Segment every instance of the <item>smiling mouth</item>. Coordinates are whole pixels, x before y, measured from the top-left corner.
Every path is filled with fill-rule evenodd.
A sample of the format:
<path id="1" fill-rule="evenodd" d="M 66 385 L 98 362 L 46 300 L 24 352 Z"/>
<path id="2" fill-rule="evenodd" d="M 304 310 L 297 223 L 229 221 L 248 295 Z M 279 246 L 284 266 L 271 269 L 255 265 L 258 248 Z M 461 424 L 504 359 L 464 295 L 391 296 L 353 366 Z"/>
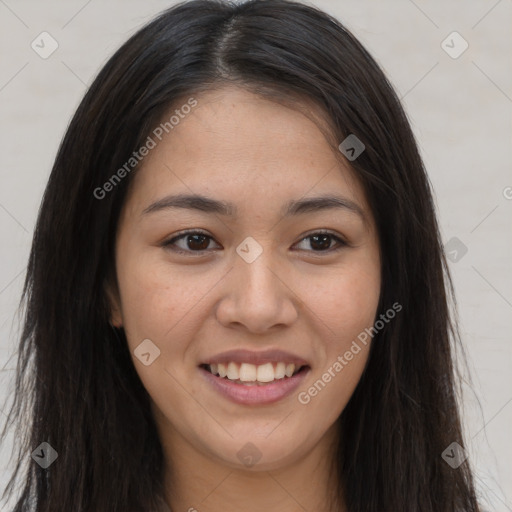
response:
<path id="1" fill-rule="evenodd" d="M 260 365 L 245 363 L 228 362 L 223 364 L 203 364 L 199 366 L 215 376 L 233 383 L 248 386 L 263 386 L 283 380 L 286 380 L 310 368 L 306 365 L 297 365 L 292 363 L 276 362 L 270 362 Z"/>

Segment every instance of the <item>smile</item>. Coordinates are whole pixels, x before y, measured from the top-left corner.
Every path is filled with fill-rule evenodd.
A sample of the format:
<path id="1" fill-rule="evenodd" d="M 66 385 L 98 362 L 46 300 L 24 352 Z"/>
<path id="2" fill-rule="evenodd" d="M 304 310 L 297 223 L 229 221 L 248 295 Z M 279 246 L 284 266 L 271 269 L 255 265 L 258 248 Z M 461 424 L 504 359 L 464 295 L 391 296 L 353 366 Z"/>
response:
<path id="1" fill-rule="evenodd" d="M 257 365 L 249 363 L 242 363 L 231 362 L 223 364 L 224 363 L 206 365 L 202 366 L 212 374 L 243 385 L 264 385 L 281 379 L 290 378 L 301 370 L 304 366 L 299 366 L 293 363 L 278 362 L 276 363 L 269 362 L 261 365 Z"/>
<path id="2" fill-rule="evenodd" d="M 264 405 L 274 403 L 288 397 L 299 387 L 311 370 L 310 365 L 302 358 L 280 350 L 271 350 L 263 352 L 256 352 L 244 350 L 233 350 L 210 358 L 198 366 L 199 371 L 209 387 L 217 393 L 235 403 L 247 405 Z"/>

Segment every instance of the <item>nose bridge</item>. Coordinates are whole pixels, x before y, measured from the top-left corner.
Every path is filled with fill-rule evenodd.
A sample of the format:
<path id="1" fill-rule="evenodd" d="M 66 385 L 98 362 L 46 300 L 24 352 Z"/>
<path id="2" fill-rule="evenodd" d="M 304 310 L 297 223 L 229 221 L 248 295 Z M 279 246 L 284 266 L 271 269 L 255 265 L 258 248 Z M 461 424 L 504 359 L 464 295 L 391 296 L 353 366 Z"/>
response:
<path id="1" fill-rule="evenodd" d="M 237 254 L 238 258 L 235 264 L 235 269 L 236 279 L 239 279 L 240 290 L 243 295 L 256 300 L 260 294 L 262 299 L 270 300 L 278 298 L 276 296 L 279 292 L 279 285 L 276 281 L 275 269 L 277 265 L 276 255 L 274 251 L 270 240 L 257 242 L 253 237 L 247 237 L 237 248 Z"/>
<path id="2" fill-rule="evenodd" d="M 286 276 L 279 276 L 283 271 L 283 266 L 279 264 L 276 252 L 272 248 L 272 243 L 268 239 L 260 243 L 253 239 L 246 240 L 237 247 L 237 252 L 230 278 L 229 291 L 223 299 L 217 312 L 219 321 L 225 324 L 233 323 L 242 324 L 249 330 L 262 332 L 276 324 L 290 324 L 298 315 L 293 303 L 292 292 L 286 285 Z"/>

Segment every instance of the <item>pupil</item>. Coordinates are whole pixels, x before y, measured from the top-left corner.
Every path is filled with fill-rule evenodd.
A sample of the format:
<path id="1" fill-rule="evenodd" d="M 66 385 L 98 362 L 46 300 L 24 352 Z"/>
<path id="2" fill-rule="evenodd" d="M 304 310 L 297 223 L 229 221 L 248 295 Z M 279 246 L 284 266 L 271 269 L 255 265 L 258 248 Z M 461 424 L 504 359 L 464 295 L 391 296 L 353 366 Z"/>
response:
<path id="1" fill-rule="evenodd" d="M 320 249 L 328 249 L 330 245 L 330 235 L 326 234 L 322 234 L 320 235 L 315 235 L 311 237 L 312 241 L 311 242 L 312 247 L 314 248 L 315 244 L 321 239 L 322 240 L 319 245 L 321 246 Z"/>
<path id="2" fill-rule="evenodd" d="M 208 241 L 206 236 L 204 235 L 189 235 L 188 238 L 188 244 L 189 248 L 193 250 L 197 250 L 206 249 L 208 246 Z M 194 248 L 193 244 L 197 243 L 197 239 L 200 239 L 203 243 L 199 242 Z M 193 240 L 191 244 L 191 239 Z"/>

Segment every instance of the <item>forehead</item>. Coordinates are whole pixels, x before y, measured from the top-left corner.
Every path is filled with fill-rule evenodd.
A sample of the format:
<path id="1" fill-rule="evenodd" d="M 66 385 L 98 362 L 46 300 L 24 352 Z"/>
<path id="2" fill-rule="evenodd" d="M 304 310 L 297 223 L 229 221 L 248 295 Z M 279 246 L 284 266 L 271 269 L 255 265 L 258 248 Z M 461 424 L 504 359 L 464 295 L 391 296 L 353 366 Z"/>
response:
<path id="1" fill-rule="evenodd" d="M 156 144 L 133 177 L 130 196 L 142 209 L 149 203 L 169 193 L 182 192 L 207 195 L 237 203 L 241 212 L 253 205 L 262 209 L 262 205 L 281 207 L 283 203 L 309 195 L 339 192 L 366 207 L 364 192 L 354 172 L 326 139 L 326 126 L 319 113 L 307 108 L 293 108 L 267 99 L 240 88 L 229 87 L 207 92 L 194 96 L 198 105 L 187 115 L 181 115 L 178 124 Z M 180 107 L 178 101 L 164 118 L 168 119 Z"/>

